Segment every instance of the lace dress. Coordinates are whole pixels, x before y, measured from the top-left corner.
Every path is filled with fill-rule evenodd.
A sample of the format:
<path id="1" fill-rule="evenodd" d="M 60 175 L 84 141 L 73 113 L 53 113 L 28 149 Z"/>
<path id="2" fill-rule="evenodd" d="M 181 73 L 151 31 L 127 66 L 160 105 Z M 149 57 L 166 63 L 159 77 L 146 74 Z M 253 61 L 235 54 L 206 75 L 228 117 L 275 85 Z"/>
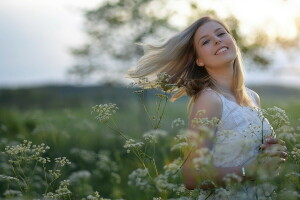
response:
<path id="1" fill-rule="evenodd" d="M 215 133 L 215 141 L 212 149 L 214 165 L 217 167 L 232 167 L 239 166 L 246 162 L 249 159 L 257 155 L 259 151 L 259 147 L 262 143 L 262 137 L 272 136 L 273 130 L 267 119 L 263 117 L 257 109 L 258 108 L 255 99 L 249 89 L 247 88 L 248 94 L 256 107 L 252 108 L 248 106 L 241 106 L 225 97 L 221 94 L 216 92 L 221 99 L 223 107 L 222 110 L 221 124 L 217 129 Z M 257 193 L 261 193 L 262 185 L 259 189 L 251 185 L 242 184 L 240 191 L 228 191 L 221 190 L 222 194 L 218 194 L 218 192 L 211 193 L 211 191 L 204 191 L 198 198 L 198 200 L 207 199 L 209 200 L 214 199 L 224 199 L 220 197 L 226 193 L 230 196 L 229 199 L 256 199 Z M 271 186 L 265 186 L 269 188 L 263 190 L 265 191 L 270 190 Z M 206 90 L 213 90 L 209 88 Z"/>

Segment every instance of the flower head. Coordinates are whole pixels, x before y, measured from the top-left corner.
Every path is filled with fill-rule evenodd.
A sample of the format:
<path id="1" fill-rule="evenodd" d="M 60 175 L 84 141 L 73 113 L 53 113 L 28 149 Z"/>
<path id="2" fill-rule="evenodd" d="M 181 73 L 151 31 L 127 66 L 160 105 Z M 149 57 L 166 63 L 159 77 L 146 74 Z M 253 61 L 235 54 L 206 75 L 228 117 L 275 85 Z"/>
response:
<path id="1" fill-rule="evenodd" d="M 106 123 L 112 116 L 112 115 L 116 113 L 116 110 L 119 108 L 115 105 L 117 104 L 108 103 L 110 104 L 104 104 L 96 105 L 92 107 L 92 113 L 96 113 L 96 117 L 95 117 L 99 122 Z"/>

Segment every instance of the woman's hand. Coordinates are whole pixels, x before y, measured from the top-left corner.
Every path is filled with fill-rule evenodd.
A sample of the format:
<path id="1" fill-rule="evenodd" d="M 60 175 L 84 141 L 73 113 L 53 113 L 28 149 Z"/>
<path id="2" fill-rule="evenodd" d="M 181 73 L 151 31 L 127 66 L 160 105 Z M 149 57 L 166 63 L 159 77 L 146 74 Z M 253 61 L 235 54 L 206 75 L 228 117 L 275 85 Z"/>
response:
<path id="1" fill-rule="evenodd" d="M 284 163 L 286 161 L 287 153 L 287 149 L 284 141 L 282 140 L 271 137 L 269 137 L 265 139 L 265 143 L 260 146 L 260 147 L 262 150 L 264 155 L 268 157 L 276 157 L 280 158 L 280 163 Z"/>
<path id="2" fill-rule="evenodd" d="M 284 141 L 282 140 L 271 137 L 267 137 L 269 138 L 266 138 L 265 143 L 260 146 L 261 150 L 262 148 L 262 152 L 259 156 L 260 158 L 260 162 L 263 166 L 264 172 L 269 172 L 267 173 L 274 174 L 271 172 L 275 172 L 275 175 L 279 173 L 280 164 L 284 163 L 286 161 L 287 153 L 287 149 Z"/>

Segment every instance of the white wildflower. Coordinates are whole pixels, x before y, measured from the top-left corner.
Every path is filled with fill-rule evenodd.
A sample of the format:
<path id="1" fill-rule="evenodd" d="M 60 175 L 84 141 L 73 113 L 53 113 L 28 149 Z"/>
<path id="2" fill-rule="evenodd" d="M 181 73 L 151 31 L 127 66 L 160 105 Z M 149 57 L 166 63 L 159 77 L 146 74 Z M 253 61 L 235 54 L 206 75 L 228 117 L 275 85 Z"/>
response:
<path id="1" fill-rule="evenodd" d="M 144 140 L 150 143 L 157 143 L 158 141 L 158 137 L 165 137 L 167 134 L 167 132 L 163 130 L 157 129 L 155 130 L 151 130 L 147 132 L 144 134 L 143 135 Z"/>
<path id="2" fill-rule="evenodd" d="M 96 105 L 92 107 L 92 113 L 96 113 L 96 117 L 95 118 L 100 122 L 105 123 L 117 112 L 115 111 L 119 108 L 115 105 L 117 104 L 108 103 L 110 104 L 104 104 Z"/>
<path id="3" fill-rule="evenodd" d="M 200 169 L 204 166 L 208 166 L 211 165 L 213 156 L 213 153 L 207 148 L 199 148 L 201 149 L 197 149 L 195 153 L 196 153 L 197 156 L 194 159 L 193 157 L 193 161 L 192 161 L 196 169 Z"/>
<path id="4" fill-rule="evenodd" d="M 118 171 L 118 166 L 116 162 L 111 159 L 109 155 L 111 153 L 108 151 L 101 150 L 103 151 L 99 151 L 99 153 L 97 155 L 97 159 L 98 159 L 96 163 L 98 169 L 102 169 L 101 170 L 106 172 L 113 171 L 115 172 Z"/>
<path id="5" fill-rule="evenodd" d="M 54 159 L 57 164 L 62 167 L 66 165 L 70 165 L 72 163 L 65 157 L 59 157 Z"/>
<path id="6" fill-rule="evenodd" d="M 10 198 L 15 197 L 22 197 L 23 195 L 21 194 L 23 193 L 17 190 L 13 190 L 9 189 L 10 190 L 6 190 L 3 194 L 4 196 L 10 199 Z"/>
<path id="7" fill-rule="evenodd" d="M 173 119 L 171 126 L 171 128 L 176 128 L 184 126 L 185 124 L 184 120 L 180 119 L 182 118 L 178 118 L 174 120 Z"/>
<path id="8" fill-rule="evenodd" d="M 143 146 L 145 144 L 142 142 L 137 142 L 133 139 L 130 139 L 126 140 L 126 141 L 123 147 L 126 149 L 139 148 Z"/>
<path id="9" fill-rule="evenodd" d="M 135 170 L 128 176 L 128 185 L 136 186 L 138 188 L 142 190 L 149 189 L 150 187 L 148 175 L 148 169 L 143 169 L 139 168 Z"/>
<path id="10" fill-rule="evenodd" d="M 297 133 L 295 131 L 293 127 L 289 126 L 284 126 L 280 127 L 277 131 L 277 138 L 279 139 L 283 139 L 281 140 L 292 142 L 292 143 L 297 142 L 297 137 L 299 137 Z"/>
<path id="11" fill-rule="evenodd" d="M 299 144 L 295 145 L 295 146 L 291 152 L 291 156 L 292 158 L 296 163 L 297 164 L 299 165 L 300 163 L 300 150 L 299 146 L 300 144 Z"/>
<path id="12" fill-rule="evenodd" d="M 265 109 L 262 109 L 262 113 L 264 114 L 266 118 L 268 118 L 271 122 L 272 127 L 275 127 L 275 129 L 280 128 L 282 126 L 290 125 L 289 120 L 284 110 L 275 106 L 274 107 Z"/>
<path id="13" fill-rule="evenodd" d="M 46 198 L 58 199 L 69 196 L 71 193 L 72 192 L 68 189 L 69 183 L 69 181 L 67 180 L 63 180 L 65 181 L 61 181 L 59 187 L 55 192 L 55 193 L 50 192 L 46 194 L 42 195 Z"/>
<path id="14" fill-rule="evenodd" d="M 86 180 L 90 178 L 91 177 L 91 173 L 89 171 L 85 170 L 80 170 L 82 171 L 77 171 L 72 173 L 69 177 L 68 180 L 69 178 L 70 183 L 78 183 L 84 180 Z"/>
<path id="15" fill-rule="evenodd" d="M 4 175 L 0 175 L 0 179 L 2 179 L 8 181 L 19 181 L 19 179 L 14 177 Z"/>
<path id="16" fill-rule="evenodd" d="M 184 149 L 190 145 L 186 142 L 181 142 L 179 143 L 178 143 L 174 145 L 171 147 L 171 151 L 180 150 Z"/>
<path id="17" fill-rule="evenodd" d="M 177 135 L 174 137 L 175 143 L 171 148 L 171 151 L 178 150 L 183 150 L 187 147 L 191 147 L 192 148 L 196 146 L 197 146 L 198 143 L 201 142 L 202 138 L 196 132 L 188 130 L 180 130 L 181 134 Z"/>
<path id="18" fill-rule="evenodd" d="M 226 185 L 230 185 L 234 183 L 241 183 L 242 179 L 243 178 L 234 173 L 229 173 L 227 174 L 223 177 L 223 181 L 224 181 Z"/>

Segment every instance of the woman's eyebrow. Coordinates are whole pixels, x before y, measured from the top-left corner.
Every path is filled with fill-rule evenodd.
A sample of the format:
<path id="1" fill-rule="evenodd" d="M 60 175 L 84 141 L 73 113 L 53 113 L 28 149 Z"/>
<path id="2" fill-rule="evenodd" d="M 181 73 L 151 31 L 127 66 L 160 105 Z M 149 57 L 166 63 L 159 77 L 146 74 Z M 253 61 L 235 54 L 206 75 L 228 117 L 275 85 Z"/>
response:
<path id="1" fill-rule="evenodd" d="M 209 35 L 205 35 L 200 38 L 198 44 L 200 41 L 200 40 L 208 36 Z M 218 28 L 213 32 L 216 32 L 221 29 L 223 28 Z"/>

